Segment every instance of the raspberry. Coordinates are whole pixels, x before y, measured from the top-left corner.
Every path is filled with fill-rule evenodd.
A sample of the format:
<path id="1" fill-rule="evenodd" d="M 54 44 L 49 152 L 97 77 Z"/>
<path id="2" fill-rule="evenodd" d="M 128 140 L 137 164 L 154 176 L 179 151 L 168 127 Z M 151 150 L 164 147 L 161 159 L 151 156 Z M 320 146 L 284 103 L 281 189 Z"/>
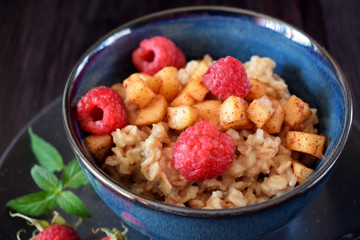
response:
<path id="1" fill-rule="evenodd" d="M 53 211 L 54 216 L 50 224 L 47 220 L 34 219 L 20 213 L 16 213 L 12 214 L 10 211 L 10 217 L 19 217 L 27 220 L 29 225 L 37 227 L 36 228 L 33 233 L 33 237 L 30 239 L 41 240 L 80 240 L 80 238 L 75 230 L 71 226 L 67 225 L 64 219 L 55 211 Z M 18 235 L 21 234 L 19 230 Z M 20 239 L 19 235 L 18 237 L 17 239 Z M 61 224 L 57 223 L 61 222 Z"/>
<path id="2" fill-rule="evenodd" d="M 251 87 L 249 80 L 248 80 L 246 72 L 241 62 L 238 60 L 230 56 L 228 56 L 218 60 L 210 66 L 208 70 L 203 77 L 203 81 L 207 88 L 215 95 L 221 99 L 224 100 L 232 95 L 237 96 L 241 98 L 245 97 L 248 93 Z"/>
<path id="3" fill-rule="evenodd" d="M 89 91 L 81 98 L 77 104 L 77 117 L 80 123 L 81 128 L 85 131 L 97 135 L 109 134 L 110 133 L 118 128 L 122 128 L 126 125 L 127 115 L 125 107 L 121 98 L 117 93 L 117 92 L 110 88 L 101 86 L 93 88 Z"/>
<path id="4" fill-rule="evenodd" d="M 42 231 L 37 234 L 35 240 L 80 240 L 80 238 L 77 234 L 75 230 L 69 226 L 63 225 L 54 224 Z"/>
<path id="5" fill-rule="evenodd" d="M 185 56 L 182 51 L 178 48 L 176 46 L 171 40 L 161 36 L 157 36 L 149 39 L 145 39 L 140 42 L 140 46 L 132 54 L 132 59 L 133 63 L 138 70 L 145 73 L 152 75 L 154 74 L 166 66 L 173 66 L 179 68 L 185 67 L 186 60 Z"/>
<path id="6" fill-rule="evenodd" d="M 230 135 L 218 131 L 216 125 L 211 124 L 207 121 L 200 121 L 193 126 L 187 128 L 179 137 L 173 147 L 173 164 L 176 169 L 180 171 L 187 180 L 196 180 L 201 181 L 221 175 L 229 166 L 232 162 L 234 153 L 234 145 Z"/>

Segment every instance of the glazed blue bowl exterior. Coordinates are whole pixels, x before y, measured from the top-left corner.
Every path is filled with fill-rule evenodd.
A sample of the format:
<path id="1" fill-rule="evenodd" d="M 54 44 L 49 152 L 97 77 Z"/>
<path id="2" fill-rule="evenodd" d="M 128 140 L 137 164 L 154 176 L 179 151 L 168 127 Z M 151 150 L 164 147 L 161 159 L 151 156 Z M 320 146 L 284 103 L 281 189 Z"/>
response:
<path id="1" fill-rule="evenodd" d="M 82 167 L 95 190 L 103 201 L 120 217 L 132 227 L 149 237 L 155 239 L 250 239 L 270 232 L 284 225 L 306 208 L 316 196 L 328 179 L 346 141 L 352 121 L 352 103 L 350 93 L 344 76 L 340 68 L 328 53 L 312 39 L 301 32 L 285 23 L 263 15 L 239 9 L 223 7 L 193 7 L 176 9 L 157 13 L 135 20 L 114 30 L 93 45 L 78 62 L 70 76 L 64 91 L 63 106 L 64 124 L 72 147 Z M 215 210 L 193 209 L 168 205 L 136 194 L 121 186 L 111 179 L 96 165 L 83 140 L 84 135 L 76 119 L 76 103 L 92 86 L 107 85 L 121 81 L 136 71 L 131 62 L 131 54 L 142 39 L 160 35 L 171 38 L 184 52 L 188 60 L 202 58 L 204 54 L 209 54 L 215 59 L 230 55 L 244 62 L 254 55 L 272 58 L 276 63 L 275 73 L 286 80 L 290 91 L 303 99 L 318 110 L 319 122 L 319 131 L 327 137 L 326 148 L 323 158 L 316 163 L 315 172 L 306 182 L 285 195 L 260 204 L 239 208 Z"/>

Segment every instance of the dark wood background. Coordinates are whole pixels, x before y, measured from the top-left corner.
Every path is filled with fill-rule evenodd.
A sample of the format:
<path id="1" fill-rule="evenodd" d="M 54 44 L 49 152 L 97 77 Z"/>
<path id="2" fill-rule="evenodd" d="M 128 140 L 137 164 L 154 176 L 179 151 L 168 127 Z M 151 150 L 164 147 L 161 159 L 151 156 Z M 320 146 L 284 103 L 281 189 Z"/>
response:
<path id="1" fill-rule="evenodd" d="M 190 0 L 175 1 L 165 0 L 142 1 L 136 0 L 119 1 L 111 0 L 40 0 L 36 1 L 0 0 L 0 7 L 0 123 L 0 155 L 24 125 L 48 104 L 61 95 L 70 71 L 83 52 L 102 36 L 114 28 L 128 21 L 141 16 L 161 10 L 177 7 L 195 5 L 222 5 L 248 9 L 269 15 L 287 22 L 299 28 L 311 36 L 327 49 L 341 66 L 347 78 L 353 94 L 354 104 L 354 115 L 356 120 L 360 120 L 360 0 L 266 0 L 262 1 L 250 0 Z"/>

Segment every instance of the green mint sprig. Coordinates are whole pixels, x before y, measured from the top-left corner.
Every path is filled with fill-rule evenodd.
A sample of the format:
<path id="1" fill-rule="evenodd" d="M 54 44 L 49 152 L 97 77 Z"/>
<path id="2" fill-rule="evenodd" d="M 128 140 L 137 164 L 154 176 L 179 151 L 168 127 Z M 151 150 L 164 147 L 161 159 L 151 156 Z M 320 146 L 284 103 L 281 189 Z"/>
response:
<path id="1" fill-rule="evenodd" d="M 34 216 L 39 216 L 53 210 L 58 206 L 69 214 L 81 217 L 91 217 L 91 213 L 79 197 L 68 189 L 71 188 L 73 189 L 81 187 L 88 184 L 88 181 L 77 161 L 75 159 L 65 166 L 61 155 L 55 147 L 34 133 L 30 127 L 28 130 L 31 142 L 31 148 L 37 160 L 40 165 L 36 164 L 31 168 L 31 174 L 32 178 L 36 184 L 42 191 L 29 194 L 9 201 L 6 205 L 13 210 L 25 215 Z M 56 176 L 54 172 L 59 172 L 62 171 L 61 176 L 61 180 Z"/>

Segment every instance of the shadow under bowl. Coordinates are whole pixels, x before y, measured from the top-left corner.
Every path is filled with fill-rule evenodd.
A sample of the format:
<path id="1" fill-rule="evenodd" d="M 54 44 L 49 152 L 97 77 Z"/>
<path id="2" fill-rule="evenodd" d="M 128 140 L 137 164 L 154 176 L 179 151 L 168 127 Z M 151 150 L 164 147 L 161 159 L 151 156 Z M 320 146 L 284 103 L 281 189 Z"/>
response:
<path id="1" fill-rule="evenodd" d="M 287 223 L 305 209 L 317 195 L 327 181 L 348 137 L 352 119 L 352 100 L 346 80 L 340 68 L 330 55 L 318 44 L 304 33 L 285 23 L 267 16 L 240 9 L 214 6 L 215 7 L 194 7 L 173 9 L 149 15 L 135 20 L 119 27 L 102 38 L 87 51 L 75 66 L 68 80 L 63 97 L 63 115 L 65 127 L 71 146 L 75 154 L 91 184 L 102 200 L 131 227 L 154 239 L 250 239 L 272 231 Z M 184 208 L 170 205 L 146 198 L 123 187 L 110 178 L 96 163 L 87 149 L 83 139 L 85 135 L 80 128 L 76 118 L 76 103 L 90 88 L 101 85 L 109 85 L 121 81 L 136 71 L 131 62 L 131 52 L 137 48 L 140 41 L 156 35 L 161 35 L 172 39 L 185 54 L 188 60 L 202 58 L 204 54 L 209 54 L 215 59 L 230 55 L 244 62 L 254 55 L 272 58 L 277 64 L 274 72 L 285 79 L 291 93 L 296 95 L 308 102 L 311 107 L 318 109 L 319 123 L 319 132 L 327 136 L 325 156 L 315 164 L 315 173 L 304 183 L 288 193 L 266 202 L 240 208 L 212 210 Z"/>

